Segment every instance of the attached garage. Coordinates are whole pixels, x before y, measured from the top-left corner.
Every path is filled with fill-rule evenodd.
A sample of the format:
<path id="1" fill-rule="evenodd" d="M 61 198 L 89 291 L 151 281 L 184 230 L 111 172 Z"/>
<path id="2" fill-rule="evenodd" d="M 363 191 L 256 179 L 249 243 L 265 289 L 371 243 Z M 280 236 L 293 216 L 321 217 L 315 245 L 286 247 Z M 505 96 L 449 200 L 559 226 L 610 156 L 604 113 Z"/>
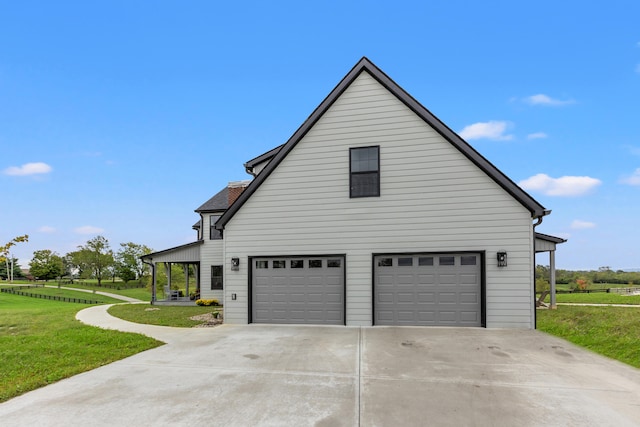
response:
<path id="1" fill-rule="evenodd" d="M 429 326 L 466 326 L 475 327 L 484 326 L 483 303 L 483 270 L 484 258 L 482 253 L 456 253 L 430 254 L 406 254 L 374 255 L 374 325 Z"/>
<path id="2" fill-rule="evenodd" d="M 345 325 L 345 255 L 331 256 L 324 256 L 256 257 L 250 258 L 251 268 L 251 302 L 250 313 L 252 323 Z"/>

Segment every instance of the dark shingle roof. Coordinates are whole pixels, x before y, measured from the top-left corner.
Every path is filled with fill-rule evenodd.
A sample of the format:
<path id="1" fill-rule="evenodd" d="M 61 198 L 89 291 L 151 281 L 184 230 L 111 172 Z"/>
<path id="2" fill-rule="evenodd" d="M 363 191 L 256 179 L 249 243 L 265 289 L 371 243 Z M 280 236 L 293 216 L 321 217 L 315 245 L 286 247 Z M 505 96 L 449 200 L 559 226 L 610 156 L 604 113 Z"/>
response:
<path id="1" fill-rule="evenodd" d="M 226 187 L 220 191 L 194 211 L 196 212 L 219 211 L 226 210 L 228 207 L 228 187 Z"/>

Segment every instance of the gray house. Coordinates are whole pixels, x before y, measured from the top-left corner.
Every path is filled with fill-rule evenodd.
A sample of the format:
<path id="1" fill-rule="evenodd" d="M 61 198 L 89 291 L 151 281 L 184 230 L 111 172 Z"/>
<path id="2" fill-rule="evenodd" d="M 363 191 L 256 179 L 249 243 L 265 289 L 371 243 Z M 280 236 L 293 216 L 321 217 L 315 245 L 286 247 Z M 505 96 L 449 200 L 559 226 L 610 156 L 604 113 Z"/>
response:
<path id="1" fill-rule="evenodd" d="M 196 265 L 196 283 L 202 298 L 217 298 L 224 302 L 226 323 L 281 323 L 346 325 L 350 326 L 401 325 L 535 328 L 534 269 L 536 249 L 553 252 L 562 239 L 536 233 L 535 228 L 549 212 L 367 59 L 359 61 L 286 143 L 245 163 L 244 167 L 254 179 L 230 184 L 196 210 L 200 215 L 197 242 L 146 256 L 145 261 L 156 265 L 175 262 Z"/>

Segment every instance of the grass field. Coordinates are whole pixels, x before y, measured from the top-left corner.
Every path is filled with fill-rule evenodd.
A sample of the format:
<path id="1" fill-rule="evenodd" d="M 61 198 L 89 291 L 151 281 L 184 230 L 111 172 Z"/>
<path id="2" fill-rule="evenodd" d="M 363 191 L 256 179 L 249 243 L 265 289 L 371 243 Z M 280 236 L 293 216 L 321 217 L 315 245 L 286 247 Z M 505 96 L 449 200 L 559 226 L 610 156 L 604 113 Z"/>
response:
<path id="1" fill-rule="evenodd" d="M 186 327 L 193 327 L 204 322 L 191 320 L 188 317 L 209 313 L 218 312 L 222 313 L 222 307 L 214 307 L 192 306 L 187 307 L 177 306 L 153 306 L 145 304 L 136 304 L 132 305 L 126 304 L 110 307 L 108 311 L 111 315 L 133 322 L 163 326 Z"/>
<path id="2" fill-rule="evenodd" d="M 620 361 L 640 369 L 640 353 L 638 345 L 640 341 L 640 308 L 608 307 L 559 306 L 557 310 L 537 310 L 537 328 L 543 331 L 559 337 L 603 355 Z"/>
<path id="3" fill-rule="evenodd" d="M 117 289 L 98 287 L 97 284 L 77 284 L 72 284 L 63 285 L 66 287 L 93 290 L 105 292 L 129 297 L 138 299 L 144 301 L 151 301 L 151 293 L 148 289 L 144 288 Z"/>
<path id="4" fill-rule="evenodd" d="M 145 288 L 126 288 L 124 283 L 116 281 L 116 285 L 121 285 L 120 289 L 101 286 L 97 286 L 97 281 L 92 279 L 88 279 L 80 282 L 75 282 L 72 284 L 64 284 L 60 286 L 70 288 L 74 288 L 99 291 L 121 295 L 142 300 L 143 301 L 150 301 L 151 297 L 151 291 Z M 37 282 L 38 285 L 57 286 L 57 282 L 53 280 L 46 282 Z M 34 282 L 16 280 L 12 283 L 18 285 L 22 284 L 24 285 L 35 284 Z M 102 281 L 106 284 L 113 285 L 110 281 Z"/>
<path id="5" fill-rule="evenodd" d="M 158 341 L 142 335 L 106 330 L 84 325 L 75 319 L 75 313 L 88 305 L 52 301 L 0 293 L 0 402 L 29 391 L 91 369 L 101 366 L 162 344 Z"/>
<path id="6" fill-rule="evenodd" d="M 64 298 L 72 298 L 89 300 L 93 301 L 97 301 L 102 304 L 107 304 L 120 303 L 123 301 L 98 294 L 63 289 L 44 287 L 36 287 L 38 288 L 19 289 L 19 291 L 31 294 L 54 296 Z"/>
<path id="7" fill-rule="evenodd" d="M 640 295 L 627 295 L 611 293 L 573 293 L 571 294 L 556 294 L 556 302 L 561 303 L 591 303 L 614 304 L 627 304 L 640 305 Z M 551 300 L 548 295 L 545 299 L 547 303 Z"/>

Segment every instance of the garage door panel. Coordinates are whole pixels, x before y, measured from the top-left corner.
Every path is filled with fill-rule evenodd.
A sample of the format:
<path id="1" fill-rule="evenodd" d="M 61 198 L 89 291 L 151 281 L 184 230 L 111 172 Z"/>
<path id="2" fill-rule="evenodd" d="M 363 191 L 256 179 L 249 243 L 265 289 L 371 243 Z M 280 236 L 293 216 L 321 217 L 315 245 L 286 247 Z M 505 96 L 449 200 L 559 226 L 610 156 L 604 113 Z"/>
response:
<path id="1" fill-rule="evenodd" d="M 482 319 L 481 306 L 481 254 L 469 254 L 419 255 L 384 255 L 374 257 L 374 312 L 375 325 L 414 325 L 481 326 Z"/>
<path id="2" fill-rule="evenodd" d="M 316 256 L 306 257 L 253 258 L 252 263 L 252 321 L 256 323 L 322 324 L 344 324 L 345 315 L 344 310 L 344 257 L 329 257 Z M 267 265 L 273 268 L 261 268 Z"/>
<path id="3" fill-rule="evenodd" d="M 434 292 L 418 292 L 417 295 L 417 302 L 420 304 L 435 304 L 436 302 L 436 293 Z"/>
<path id="4" fill-rule="evenodd" d="M 433 285 L 435 282 L 435 275 L 433 274 L 417 274 L 417 279 L 418 277 L 417 283 L 425 285 Z"/>

